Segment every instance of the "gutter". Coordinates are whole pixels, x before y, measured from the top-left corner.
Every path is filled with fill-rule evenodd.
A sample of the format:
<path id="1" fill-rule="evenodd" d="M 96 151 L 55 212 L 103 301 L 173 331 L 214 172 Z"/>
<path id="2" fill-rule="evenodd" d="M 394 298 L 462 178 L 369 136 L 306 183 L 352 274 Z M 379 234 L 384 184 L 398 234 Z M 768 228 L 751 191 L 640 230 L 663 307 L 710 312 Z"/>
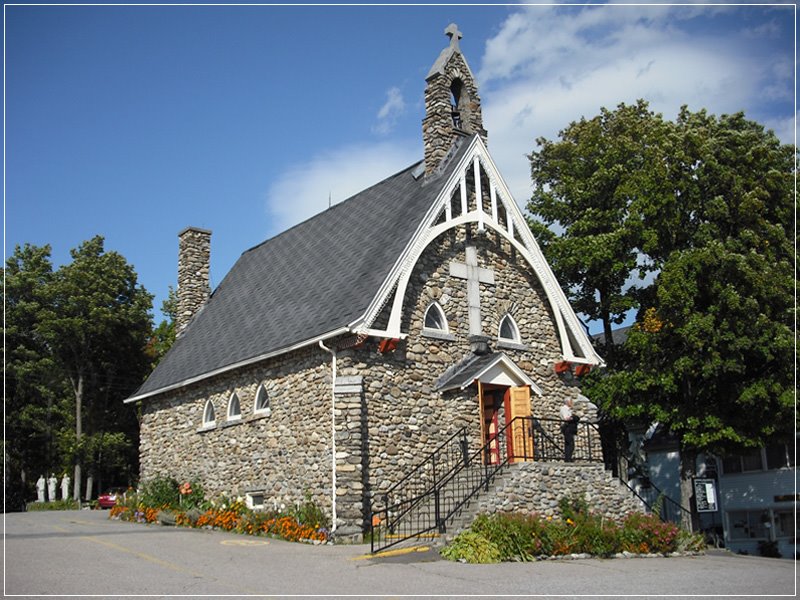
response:
<path id="1" fill-rule="evenodd" d="M 174 390 L 202 381 L 211 377 L 277 356 L 314 344 L 316 342 L 331 338 L 349 332 L 348 328 L 342 327 L 340 328 L 290 346 L 286 347 L 248 359 L 219 368 L 213 371 L 201 374 L 161 388 L 125 399 L 123 403 L 131 403 Z"/>

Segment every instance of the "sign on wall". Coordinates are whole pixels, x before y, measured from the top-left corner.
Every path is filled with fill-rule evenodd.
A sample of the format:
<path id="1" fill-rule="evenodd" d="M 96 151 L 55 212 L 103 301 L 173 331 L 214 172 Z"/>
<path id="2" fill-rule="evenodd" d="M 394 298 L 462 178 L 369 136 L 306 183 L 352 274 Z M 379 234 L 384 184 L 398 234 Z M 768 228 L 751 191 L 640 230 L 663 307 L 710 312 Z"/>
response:
<path id="1" fill-rule="evenodd" d="M 694 478 L 693 483 L 697 512 L 701 513 L 708 512 L 718 512 L 716 486 L 715 480 L 710 478 Z"/>

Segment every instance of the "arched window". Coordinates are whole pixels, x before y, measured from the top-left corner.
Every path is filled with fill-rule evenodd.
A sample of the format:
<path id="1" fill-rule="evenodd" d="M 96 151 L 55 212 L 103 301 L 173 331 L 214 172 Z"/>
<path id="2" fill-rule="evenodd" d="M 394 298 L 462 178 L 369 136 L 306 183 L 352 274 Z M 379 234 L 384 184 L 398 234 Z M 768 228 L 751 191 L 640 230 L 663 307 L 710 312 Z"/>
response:
<path id="1" fill-rule="evenodd" d="M 463 82 L 457 78 L 452 81 L 450 88 L 451 94 L 451 113 L 453 122 L 453 126 L 457 129 L 463 129 L 462 108 L 462 99 L 461 101 L 463 86 Z"/>
<path id="2" fill-rule="evenodd" d="M 270 412 L 269 398 L 266 389 L 262 383 L 258 388 L 256 395 L 254 406 L 254 413 L 259 414 L 269 414 Z"/>
<path id="3" fill-rule="evenodd" d="M 241 412 L 240 403 L 238 395 L 234 392 L 231 396 L 228 403 L 227 420 L 237 420 L 241 418 Z"/>
<path id="4" fill-rule="evenodd" d="M 427 308 L 424 319 L 424 329 L 435 330 L 447 333 L 448 331 L 448 324 L 444 312 L 441 307 L 437 302 L 433 302 Z"/>
<path id="5" fill-rule="evenodd" d="M 213 404 L 210 398 L 206 403 L 204 408 L 203 417 L 203 427 L 213 427 L 215 424 L 215 413 Z"/>
<path id="6" fill-rule="evenodd" d="M 500 321 L 499 330 L 499 339 L 505 341 L 519 343 L 520 339 L 519 330 L 513 318 L 510 314 L 506 314 Z"/>

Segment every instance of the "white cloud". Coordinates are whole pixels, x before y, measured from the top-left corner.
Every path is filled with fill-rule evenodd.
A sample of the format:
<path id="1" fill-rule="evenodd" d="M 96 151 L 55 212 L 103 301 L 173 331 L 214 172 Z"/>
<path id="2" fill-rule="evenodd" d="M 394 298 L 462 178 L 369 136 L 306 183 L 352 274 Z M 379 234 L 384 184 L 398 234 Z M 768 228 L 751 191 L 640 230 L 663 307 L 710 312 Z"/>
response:
<path id="1" fill-rule="evenodd" d="M 774 60 L 768 69 L 756 51 L 756 43 L 742 33 L 687 26 L 694 17 L 720 14 L 720 7 L 619 6 L 557 7 L 529 6 L 509 16 L 494 37 L 487 41 L 478 76 L 490 150 L 519 204 L 524 206 L 531 192 L 530 167 L 526 155 L 534 149 L 537 136 L 552 139 L 573 120 L 598 114 L 601 107 L 614 108 L 621 102 L 632 103 L 641 97 L 649 101 L 652 109 L 673 120 L 684 103 L 692 110 L 706 108 L 715 115 L 745 110 L 749 118 L 767 94 L 775 100 L 792 93 L 792 75 L 789 57 Z M 786 136 L 791 118 L 770 123 L 785 143 L 794 140 Z M 772 27 L 760 33 L 774 34 Z"/>
<path id="2" fill-rule="evenodd" d="M 379 111 L 377 117 L 377 121 L 373 126 L 372 131 L 381 135 L 385 135 L 391 132 L 394 128 L 398 118 L 405 110 L 405 103 L 401 92 L 398 87 L 392 87 L 387 92 L 387 99 Z"/>
<path id="3" fill-rule="evenodd" d="M 416 144 L 378 143 L 353 145 L 334 149 L 321 153 L 306 162 L 292 165 L 271 184 L 266 194 L 267 211 L 271 219 L 271 230 L 278 233 L 328 208 L 329 196 L 333 205 L 342 201 L 419 160 L 420 149 Z"/>

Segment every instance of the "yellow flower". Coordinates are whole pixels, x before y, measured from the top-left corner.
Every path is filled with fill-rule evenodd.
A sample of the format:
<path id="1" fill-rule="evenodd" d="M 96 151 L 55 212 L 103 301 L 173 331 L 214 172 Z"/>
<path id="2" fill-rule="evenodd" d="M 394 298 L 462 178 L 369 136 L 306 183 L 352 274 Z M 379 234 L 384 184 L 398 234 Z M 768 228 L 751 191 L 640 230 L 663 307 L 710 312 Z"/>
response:
<path id="1" fill-rule="evenodd" d="M 570 525 L 574 525 L 574 521 L 570 518 L 567 518 L 566 522 Z"/>

